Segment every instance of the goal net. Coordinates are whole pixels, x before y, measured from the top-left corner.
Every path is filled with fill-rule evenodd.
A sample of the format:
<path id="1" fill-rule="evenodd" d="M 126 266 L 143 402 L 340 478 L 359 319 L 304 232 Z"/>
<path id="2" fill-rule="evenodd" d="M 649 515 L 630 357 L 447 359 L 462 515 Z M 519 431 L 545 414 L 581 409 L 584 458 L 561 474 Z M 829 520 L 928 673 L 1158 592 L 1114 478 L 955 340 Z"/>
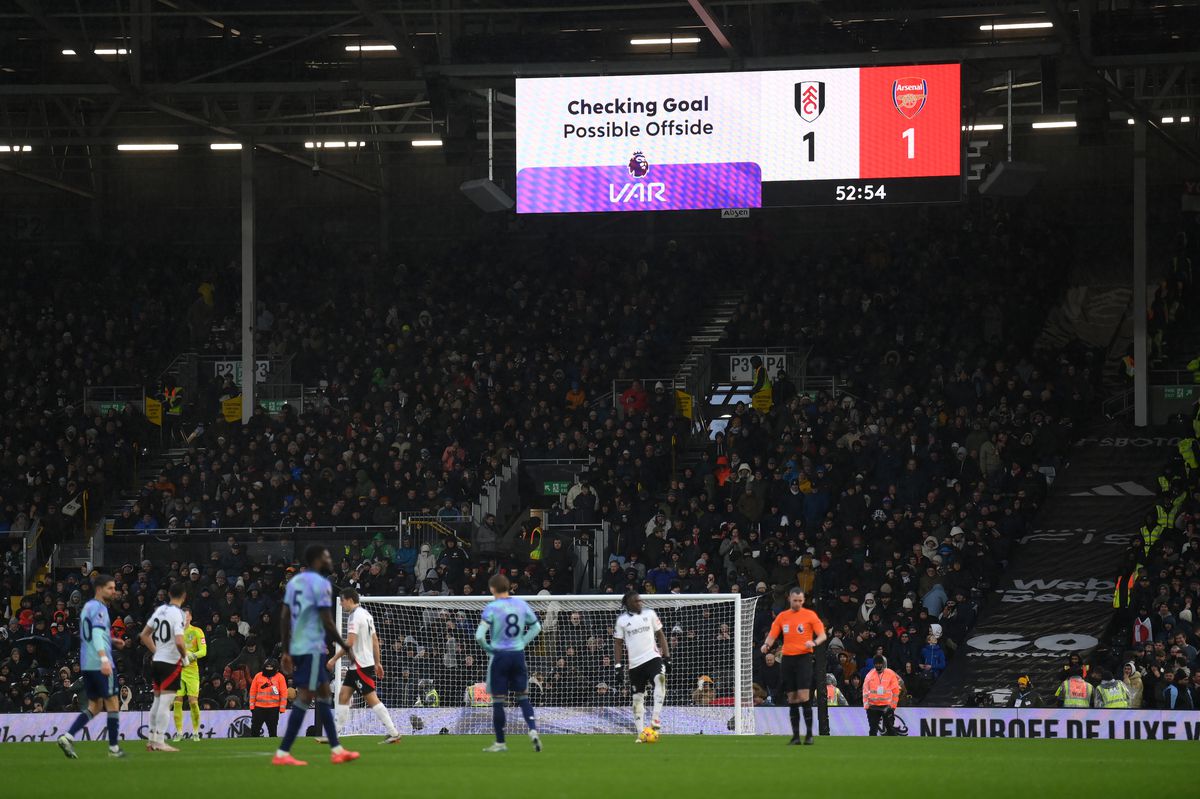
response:
<path id="1" fill-rule="evenodd" d="M 483 734 L 492 732 L 491 698 L 485 688 L 488 658 L 473 638 L 488 598 L 474 597 L 363 597 L 362 604 L 375 618 L 385 674 L 376 687 L 401 731 L 407 734 Z M 664 734 L 753 734 L 752 667 L 753 600 L 735 594 L 643 595 L 644 605 L 655 610 L 662 621 L 672 660 L 662 721 Z M 619 596 L 522 596 L 539 616 L 543 630 L 526 651 L 530 679 L 529 694 L 536 709 L 539 729 L 547 733 L 634 733 L 629 682 L 614 680 L 612 632 L 621 608 Z M 369 714 L 355 712 L 346 734 L 378 733 L 378 722 Z M 519 714 L 510 715 L 510 731 L 525 728 Z M 339 612 L 343 629 L 346 614 Z"/>

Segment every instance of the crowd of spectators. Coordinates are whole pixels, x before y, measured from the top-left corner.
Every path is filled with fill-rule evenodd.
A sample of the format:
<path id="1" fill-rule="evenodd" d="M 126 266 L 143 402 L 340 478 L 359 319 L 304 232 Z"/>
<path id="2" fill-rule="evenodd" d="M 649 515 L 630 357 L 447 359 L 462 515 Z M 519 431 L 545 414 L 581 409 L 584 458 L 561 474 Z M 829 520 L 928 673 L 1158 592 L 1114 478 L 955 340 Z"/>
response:
<path id="1" fill-rule="evenodd" d="M 82 529 L 85 517 L 95 520 L 104 509 L 105 499 L 131 479 L 136 459 L 147 444 L 149 427 L 133 408 L 100 410 L 84 408 L 84 390 L 93 386 L 151 386 L 178 346 L 187 342 L 188 330 L 179 321 L 190 306 L 208 307 L 196 290 L 195 269 L 184 264 L 170 267 L 170 280 L 163 279 L 169 268 L 150 253 L 94 252 L 84 259 L 55 251 L 35 256 L 0 257 L 6 288 L 0 312 L 0 536 L 18 537 L 40 522 L 44 533 L 39 540 L 42 553 Z M 0 580 L 7 593 L 20 593 L 11 582 L 20 578 L 23 570 L 6 561 L 0 562 Z"/>
<path id="2" fill-rule="evenodd" d="M 1114 618 L 1112 647 L 1100 662 L 1130 685 L 1134 708 L 1200 709 L 1200 660 L 1197 656 L 1196 616 L 1200 602 L 1200 472 L 1196 467 L 1200 432 L 1200 405 L 1195 405 L 1190 415 L 1174 420 L 1179 446 L 1161 470 L 1153 509 L 1148 512 L 1143 526 L 1134 534 L 1116 586 L 1118 612 Z M 1179 342 L 1187 342 L 1186 328 L 1196 329 L 1197 320 L 1184 312 L 1195 292 L 1189 237 L 1180 233 L 1168 264 L 1167 276 L 1155 290 L 1148 314 L 1154 357 L 1189 361 L 1196 353 L 1184 352 Z M 1187 366 L 1198 372 L 1200 357 Z"/>
<path id="3" fill-rule="evenodd" d="M 612 403 L 597 402 L 614 384 L 654 369 L 692 325 L 704 300 L 702 279 L 713 270 L 711 250 L 672 243 L 636 256 L 592 252 L 574 255 L 569 243 L 553 242 L 540 248 L 462 247 L 441 254 L 420 265 L 389 265 L 375 259 L 363 266 L 332 269 L 309 253 L 303 267 L 280 278 L 267 269 L 257 321 L 260 352 L 292 354 L 292 380 L 321 389 L 316 407 L 272 415 L 260 410 L 250 425 L 230 424 L 219 417 L 219 401 L 239 393 L 230 380 L 210 382 L 190 401 L 182 428 L 193 435 L 190 451 L 142 489 L 139 501 L 116 521 L 117 530 L 151 532 L 216 527 L 285 527 L 395 523 L 399 511 L 457 520 L 514 451 L 526 457 L 580 457 L 627 434 L 612 419 Z M 647 443 L 663 449 L 674 430 L 670 420 Z M 232 319 L 217 326 L 237 330 Z"/>
<path id="4" fill-rule="evenodd" d="M 813 345 L 807 371 L 840 375 L 845 393 L 799 393 L 785 375 L 772 376 L 774 408 L 765 416 L 742 403 L 718 429 L 699 462 L 672 476 L 668 462 L 639 447 L 596 446 L 593 492 L 569 497 L 565 520 L 607 519 L 614 556 L 602 588 L 619 592 L 632 585 L 643 591 L 726 591 L 762 596 L 755 640 L 792 585 L 804 587 L 831 628 L 830 662 L 840 688 L 852 703 L 876 654 L 885 654 L 915 700 L 923 696 L 972 627 L 988 590 L 1005 566 L 1011 544 L 1026 530 L 1059 467 L 1076 423 L 1088 413 L 1099 374 L 1091 352 L 1038 353 L 1031 346 L 1050 303 L 1061 294 L 1062 271 L 1052 266 L 1068 256 L 1069 241 L 1033 220 L 930 215 L 904 234 L 852 239 L 817 257 L 764 256 L 764 267 L 743 277 L 747 299 L 730 325 L 729 345 L 749 349 L 798 341 Z M 661 423 L 653 407 L 620 420 L 631 437 L 653 438 Z M 778 701 L 776 665 L 763 659 L 756 667 L 769 701 Z"/>
<path id="5" fill-rule="evenodd" d="M 973 624 L 985 591 L 1004 568 L 1010 543 L 1022 533 L 1043 499 L 1076 422 L 1088 409 L 1095 377 L 1088 353 L 1036 354 L 1030 344 L 1049 303 L 1056 299 L 1064 243 L 1035 223 L 954 211 L 922 214 L 909 234 L 847 240 L 817 258 L 759 246 L 729 256 L 747 298 L 729 328 L 732 346 L 812 344 L 809 372 L 828 371 L 842 378 L 839 393 L 799 393 L 785 375 L 774 375 L 774 406 L 768 414 L 737 406 L 696 464 L 673 469 L 690 429 L 665 386 L 633 386 L 630 403 L 591 403 L 617 380 L 646 376 L 691 326 L 707 292 L 700 278 L 715 271 L 708 249 L 673 243 L 636 259 L 577 255 L 561 241 L 536 256 L 499 248 L 462 249 L 420 266 L 273 273 L 259 295 L 274 298 L 259 309 L 260 348 L 294 354 L 295 379 L 324 386 L 325 404 L 302 412 L 260 413 L 245 427 L 223 423 L 213 411 L 230 384 L 208 386 L 192 402 L 185 431 L 198 424 L 190 452 L 144 488 L 140 502 L 116 527 L 147 532 L 217 526 L 315 526 L 394 522 L 397 511 L 457 514 L 507 455 L 592 457 L 590 485 L 573 488 L 556 520 L 609 524 L 610 538 L 595 545 L 613 554 L 599 592 L 737 591 L 759 598 L 754 635 L 759 640 L 790 586 L 804 587 L 830 626 L 830 666 L 851 703 L 876 654 L 885 654 L 915 700 L 924 694 Z M 260 660 L 278 641 L 272 614 L 289 570 L 288 558 L 258 558 L 253 540 L 216 546 L 206 561 L 121 567 L 121 617 L 133 636 L 172 574 L 192 581 L 195 622 L 210 634 L 203 699 L 216 707 L 240 701 L 249 672 L 233 662 L 241 653 Z M 549 540 L 539 559 L 448 543 L 430 548 L 383 537 L 337 544 L 337 581 L 371 594 L 480 594 L 492 569 L 509 569 L 520 593 L 566 592 L 577 585 L 578 556 L 568 542 Z M 0 647 L 8 703 L 28 709 L 58 693 L 54 679 L 87 581 L 73 574 L 27 597 Z M 591 636 L 539 667 L 539 688 L 553 696 L 562 674 L 597 674 L 609 647 L 592 652 Z M 481 667 L 474 654 L 420 639 L 389 642 L 407 657 L 455 664 L 466 681 Z M 677 687 L 706 702 L 729 692 L 729 674 L 697 663 L 679 672 Z M 457 695 L 457 686 L 432 685 L 417 663 L 399 704 Z M 765 657 L 754 666 L 762 702 L 778 702 L 777 666 Z M 145 700 L 134 646 L 121 663 L 134 703 Z M 730 633 L 684 622 L 677 642 Z M 617 697 L 620 689 L 595 683 L 587 691 Z"/>

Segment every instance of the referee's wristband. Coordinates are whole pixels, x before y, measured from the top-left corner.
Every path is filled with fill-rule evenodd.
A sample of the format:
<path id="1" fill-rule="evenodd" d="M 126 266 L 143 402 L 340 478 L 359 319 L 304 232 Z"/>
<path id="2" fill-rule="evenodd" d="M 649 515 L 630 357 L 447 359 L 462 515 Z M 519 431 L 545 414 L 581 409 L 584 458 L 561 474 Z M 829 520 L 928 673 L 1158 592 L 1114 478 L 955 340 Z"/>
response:
<path id="1" fill-rule="evenodd" d="M 109 657 L 106 655 L 102 655 L 99 659 L 102 664 L 105 663 L 109 663 L 110 661 Z"/>

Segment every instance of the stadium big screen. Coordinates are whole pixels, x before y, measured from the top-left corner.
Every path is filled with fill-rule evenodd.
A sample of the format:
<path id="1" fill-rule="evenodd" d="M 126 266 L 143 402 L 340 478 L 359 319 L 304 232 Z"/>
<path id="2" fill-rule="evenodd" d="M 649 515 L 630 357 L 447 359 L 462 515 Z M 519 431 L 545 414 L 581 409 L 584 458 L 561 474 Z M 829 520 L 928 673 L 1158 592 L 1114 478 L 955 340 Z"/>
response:
<path id="1" fill-rule="evenodd" d="M 745 208 L 837 204 L 872 204 L 958 201 L 961 189 L 960 67 L 957 63 L 915 66 L 525 79 L 517 80 L 517 212 L 538 213 Z"/>

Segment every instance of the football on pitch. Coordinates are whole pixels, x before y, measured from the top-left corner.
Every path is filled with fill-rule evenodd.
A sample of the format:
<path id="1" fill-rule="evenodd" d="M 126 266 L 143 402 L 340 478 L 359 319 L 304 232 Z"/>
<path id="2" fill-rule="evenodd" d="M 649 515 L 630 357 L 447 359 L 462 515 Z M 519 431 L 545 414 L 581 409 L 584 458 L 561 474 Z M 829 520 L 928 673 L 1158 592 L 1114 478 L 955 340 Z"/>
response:
<path id="1" fill-rule="evenodd" d="M 658 741 L 659 737 L 659 732 L 652 727 L 647 726 L 640 732 L 639 740 L 645 743 L 654 743 Z"/>

